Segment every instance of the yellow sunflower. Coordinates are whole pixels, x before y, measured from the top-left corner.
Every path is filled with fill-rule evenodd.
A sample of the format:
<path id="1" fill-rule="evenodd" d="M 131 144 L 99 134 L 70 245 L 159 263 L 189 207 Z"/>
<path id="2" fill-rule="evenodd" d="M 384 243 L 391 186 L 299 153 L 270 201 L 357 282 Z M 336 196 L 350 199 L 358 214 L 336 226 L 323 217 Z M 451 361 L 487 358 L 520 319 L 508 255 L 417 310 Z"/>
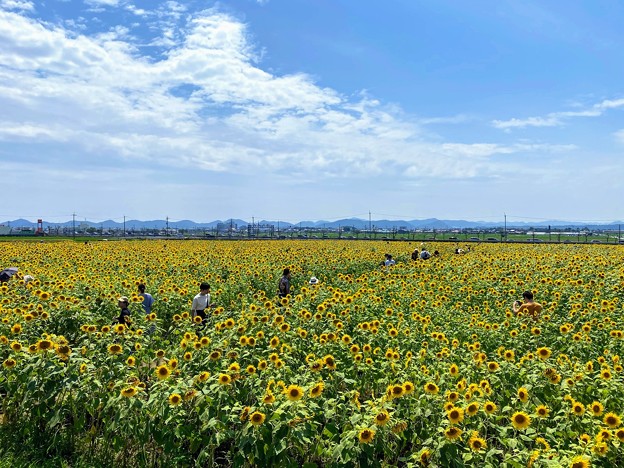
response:
<path id="1" fill-rule="evenodd" d="M 182 398 L 180 394 L 176 393 L 172 393 L 168 398 L 169 404 L 172 406 L 177 406 L 182 402 Z"/>
<path id="2" fill-rule="evenodd" d="M 431 382 L 427 382 L 424 386 L 424 389 L 425 393 L 436 395 L 439 391 L 439 389 L 438 387 L 435 383 Z"/>
<path id="3" fill-rule="evenodd" d="M 480 452 L 486 449 L 487 448 L 487 444 L 485 440 L 479 436 L 478 432 L 474 431 L 471 436 L 468 442 L 468 444 L 470 448 L 473 452 Z"/>
<path id="4" fill-rule="evenodd" d="M 582 416 L 583 415 L 585 411 L 585 407 L 582 403 L 578 402 L 574 401 L 576 402 L 573 402 L 571 411 L 574 415 L 578 416 Z"/>
<path id="5" fill-rule="evenodd" d="M 491 401 L 487 401 L 483 406 L 484 411 L 488 414 L 492 414 L 496 412 L 498 408 L 497 409 L 497 405 L 493 402 Z"/>
<path id="6" fill-rule="evenodd" d="M 249 422 L 254 426 L 258 426 L 264 423 L 266 417 L 264 413 L 258 411 L 254 411 L 249 417 Z"/>
<path id="7" fill-rule="evenodd" d="M 268 391 L 267 391 L 264 396 L 263 399 L 263 403 L 269 405 L 274 403 L 275 401 L 275 397 L 272 392 Z"/>
<path id="8" fill-rule="evenodd" d="M 331 370 L 335 370 L 336 368 L 336 362 L 333 356 L 331 355 L 327 355 L 323 358 L 323 362 L 325 366 Z"/>
<path id="9" fill-rule="evenodd" d="M 390 414 L 385 410 L 381 410 L 375 417 L 375 425 L 380 426 L 384 426 L 388 423 L 390 419 Z"/>
<path id="10" fill-rule="evenodd" d="M 44 339 L 37 342 L 37 349 L 41 351 L 46 351 L 52 349 L 54 345 L 52 341 L 45 339 Z M 110 352 L 110 348 L 109 346 L 109 350 Z"/>
<path id="11" fill-rule="evenodd" d="M 375 434 L 375 430 L 367 428 L 360 430 L 360 431 L 358 435 L 359 442 L 363 444 L 366 444 L 371 443 L 374 438 Z"/>
<path id="12" fill-rule="evenodd" d="M 168 378 L 171 374 L 171 372 L 169 368 L 165 365 L 162 365 L 157 367 L 155 373 L 159 380 L 164 380 Z"/>
<path id="13" fill-rule="evenodd" d="M 589 457 L 588 457 L 584 455 L 580 455 L 576 456 L 572 459 L 570 464 L 570 468 L 588 468 L 591 466 Z"/>
<path id="14" fill-rule="evenodd" d="M 458 407 L 453 407 L 447 411 L 447 417 L 452 424 L 457 424 L 463 421 L 464 417 L 464 411 L 462 408 Z"/>
<path id="15" fill-rule="evenodd" d="M 324 382 L 320 381 L 310 389 L 309 394 L 310 398 L 315 398 L 319 397 L 322 393 L 324 389 Z"/>
<path id="16" fill-rule="evenodd" d="M 542 347 L 537 349 L 537 355 L 540 359 L 544 360 L 547 359 L 551 356 L 552 352 L 549 348 L 545 347 Z"/>
<path id="17" fill-rule="evenodd" d="M 303 396 L 303 390 L 300 386 L 293 384 L 292 384 L 285 389 L 283 393 L 287 396 L 288 400 L 292 401 L 296 401 L 300 400 Z"/>
<path id="18" fill-rule="evenodd" d="M 466 408 L 464 412 L 470 416 L 474 416 L 478 412 L 479 408 L 479 403 L 477 402 L 471 402 Z"/>
<path id="19" fill-rule="evenodd" d="M 455 426 L 449 426 L 445 431 L 445 437 L 450 440 L 454 440 L 460 438 L 463 432 L 461 429 Z"/>
<path id="20" fill-rule="evenodd" d="M 620 418 L 617 414 L 610 412 L 604 415 L 603 421 L 606 425 L 613 429 L 619 427 L 621 424 L 621 420 Z"/>
<path id="21" fill-rule="evenodd" d="M 595 401 L 593 402 L 592 402 L 589 408 L 593 415 L 597 417 L 601 416 L 603 412 L 604 408 L 604 407 L 600 402 L 596 401 Z"/>
<path id="22" fill-rule="evenodd" d="M 127 387 L 121 390 L 121 395 L 128 398 L 133 397 L 137 392 L 137 388 L 132 386 L 131 387 Z"/>
<path id="23" fill-rule="evenodd" d="M 228 385 L 232 382 L 232 378 L 230 375 L 222 373 L 222 374 L 219 375 L 218 379 L 218 383 L 221 385 Z"/>
<path id="24" fill-rule="evenodd" d="M 518 399 L 524 403 L 526 403 L 527 402 L 529 398 L 529 394 L 527 389 L 524 387 L 522 387 L 518 389 L 517 393 Z"/>
<path id="25" fill-rule="evenodd" d="M 531 423 L 531 418 L 527 413 L 523 412 L 516 412 L 511 416 L 511 421 L 514 428 L 521 430 L 523 430 L 529 427 Z"/>
<path id="26" fill-rule="evenodd" d="M 550 410 L 547 406 L 543 405 L 540 405 L 536 407 L 535 412 L 536 415 L 541 418 L 546 418 L 549 416 Z"/>
<path id="27" fill-rule="evenodd" d="M 496 361 L 492 361 L 487 363 L 487 367 L 490 372 L 494 372 L 498 371 L 500 367 L 498 363 Z"/>
<path id="28" fill-rule="evenodd" d="M 15 367 L 17 363 L 16 362 L 15 360 L 11 358 L 7 358 L 3 363 L 3 365 L 4 367 L 9 369 Z"/>

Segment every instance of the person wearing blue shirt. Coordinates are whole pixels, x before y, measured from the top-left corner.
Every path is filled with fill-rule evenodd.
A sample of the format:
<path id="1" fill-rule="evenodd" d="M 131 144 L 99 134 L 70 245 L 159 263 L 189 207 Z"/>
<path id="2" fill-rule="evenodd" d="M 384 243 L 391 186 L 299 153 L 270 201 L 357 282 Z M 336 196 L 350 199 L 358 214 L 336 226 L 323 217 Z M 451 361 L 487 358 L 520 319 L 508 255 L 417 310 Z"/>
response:
<path id="1" fill-rule="evenodd" d="M 151 313 L 151 308 L 154 302 L 154 300 L 151 294 L 145 292 L 146 288 L 145 284 L 139 284 L 138 287 L 139 292 L 139 296 L 143 297 L 142 305 L 144 310 L 145 315 L 147 315 Z"/>

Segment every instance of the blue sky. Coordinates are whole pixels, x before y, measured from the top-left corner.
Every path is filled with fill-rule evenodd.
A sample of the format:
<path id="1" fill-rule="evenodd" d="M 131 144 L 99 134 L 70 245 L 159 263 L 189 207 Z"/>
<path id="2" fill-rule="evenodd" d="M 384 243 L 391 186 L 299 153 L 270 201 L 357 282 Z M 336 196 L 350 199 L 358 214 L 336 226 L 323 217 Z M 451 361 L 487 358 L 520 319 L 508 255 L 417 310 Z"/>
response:
<path id="1" fill-rule="evenodd" d="M 215 219 L 332 220 L 347 217 L 402 219 L 436 218 L 478 220 L 530 220 L 611 221 L 624 219 L 620 201 L 624 198 L 624 59 L 624 4 L 618 1 L 499 1 L 395 0 L 381 3 L 369 0 L 289 0 L 173 1 L 105 0 L 59 1 L 0 0 L 0 166 L 5 196 L 0 211 L 0 221 L 20 217 L 57 222 L 76 217 L 95 221 L 124 218 L 210 221 Z"/>

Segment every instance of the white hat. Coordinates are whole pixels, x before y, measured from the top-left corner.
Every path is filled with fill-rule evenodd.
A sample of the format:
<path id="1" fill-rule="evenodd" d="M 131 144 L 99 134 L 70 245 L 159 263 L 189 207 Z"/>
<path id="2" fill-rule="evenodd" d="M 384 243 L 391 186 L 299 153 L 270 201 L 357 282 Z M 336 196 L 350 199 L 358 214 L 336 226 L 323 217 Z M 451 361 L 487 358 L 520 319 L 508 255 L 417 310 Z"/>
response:
<path id="1" fill-rule="evenodd" d="M 309 281 L 309 284 L 312 285 L 318 284 L 319 280 L 314 276 L 312 276 Z"/>
<path id="2" fill-rule="evenodd" d="M 35 279 L 34 278 L 34 277 L 30 275 L 25 275 L 23 278 L 24 283 L 27 284 Z"/>

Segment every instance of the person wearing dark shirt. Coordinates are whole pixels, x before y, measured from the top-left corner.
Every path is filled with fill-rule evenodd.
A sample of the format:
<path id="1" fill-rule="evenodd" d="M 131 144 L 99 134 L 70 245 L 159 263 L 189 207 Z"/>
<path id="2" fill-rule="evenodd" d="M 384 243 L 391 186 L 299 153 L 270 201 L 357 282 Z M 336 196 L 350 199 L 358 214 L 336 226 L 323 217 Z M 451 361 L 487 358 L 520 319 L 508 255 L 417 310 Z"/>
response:
<path id="1" fill-rule="evenodd" d="M 118 306 L 120 309 L 120 315 L 112 322 L 115 323 L 123 324 L 129 327 L 130 325 L 130 316 L 131 314 L 128 308 L 129 300 L 126 296 L 123 296 L 118 299 Z"/>
<path id="2" fill-rule="evenodd" d="M 283 275 L 280 279 L 278 285 L 279 291 L 278 289 L 278 294 L 280 298 L 284 298 L 290 294 L 290 284 L 291 274 L 289 268 L 285 268 L 283 271 Z"/>

